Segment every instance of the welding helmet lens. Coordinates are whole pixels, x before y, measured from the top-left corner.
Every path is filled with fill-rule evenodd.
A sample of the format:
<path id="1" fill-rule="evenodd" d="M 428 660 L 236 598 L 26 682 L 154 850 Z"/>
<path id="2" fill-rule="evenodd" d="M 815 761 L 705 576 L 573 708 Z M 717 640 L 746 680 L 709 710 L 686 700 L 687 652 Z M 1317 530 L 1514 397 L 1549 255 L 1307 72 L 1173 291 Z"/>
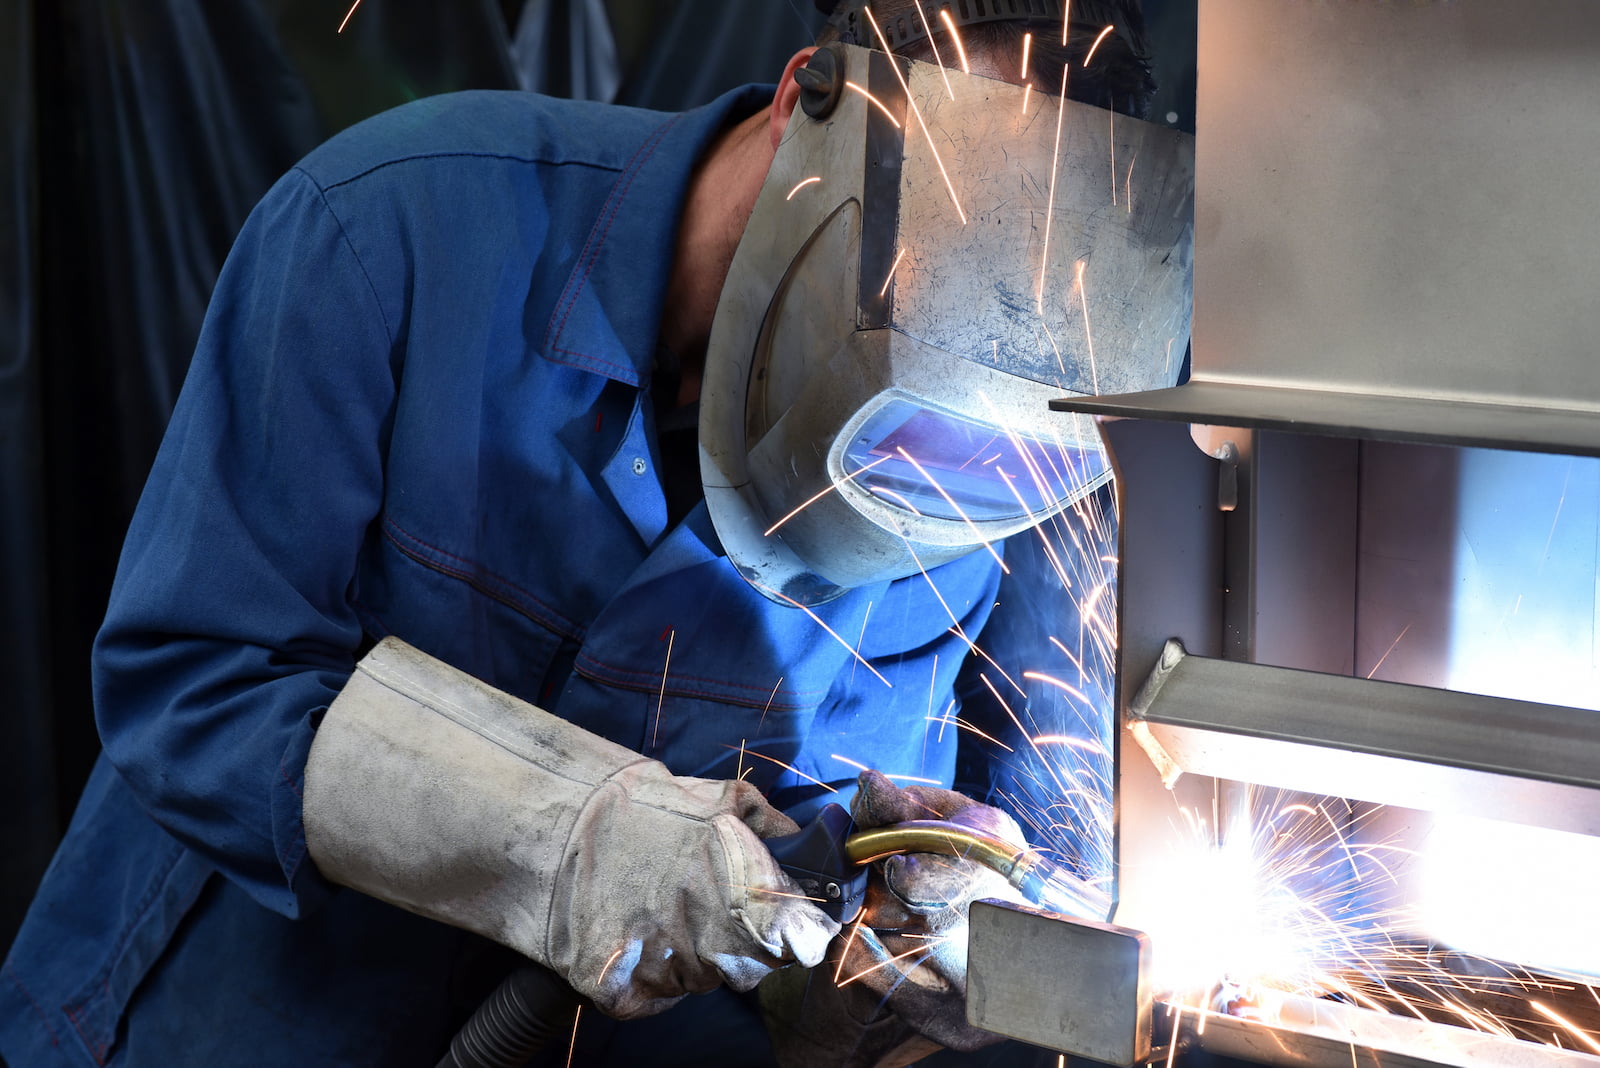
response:
<path id="1" fill-rule="evenodd" d="M 866 414 L 859 428 L 844 439 L 843 458 L 844 477 L 888 505 L 915 515 L 978 524 L 1017 521 L 1050 514 L 1109 477 L 1107 458 L 1097 442 L 1049 445 L 1015 432 L 932 408 L 891 395 Z"/>

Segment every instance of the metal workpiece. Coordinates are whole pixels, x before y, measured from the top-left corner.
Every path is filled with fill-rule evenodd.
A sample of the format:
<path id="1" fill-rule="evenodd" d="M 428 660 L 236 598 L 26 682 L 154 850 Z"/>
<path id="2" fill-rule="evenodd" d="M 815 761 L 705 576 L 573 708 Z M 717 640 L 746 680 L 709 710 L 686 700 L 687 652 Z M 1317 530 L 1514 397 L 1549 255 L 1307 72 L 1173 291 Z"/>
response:
<path id="1" fill-rule="evenodd" d="M 1177 642 L 1171 642 L 1129 711 L 1129 728 L 1170 783 L 1181 772 L 1407 807 L 1516 822 L 1600 836 L 1600 736 L 1594 711 L 1387 682 L 1185 655 Z"/>
<path id="2" fill-rule="evenodd" d="M 1410 1015 L 1386 1015 L 1323 999 L 1289 997 L 1275 1003 L 1272 1023 L 1210 1013 L 1203 1029 L 1196 1028 L 1192 1041 L 1202 1049 L 1224 1056 L 1287 1068 L 1302 1068 L 1353 1063 L 1388 1068 L 1600 1068 L 1600 1056 L 1419 1019 Z M 1154 1011 L 1157 1017 L 1176 1010 L 1158 1002 Z"/>
<path id="3" fill-rule="evenodd" d="M 971 906 L 968 975 L 968 1018 L 975 1026 L 1050 1049 L 1125 1067 L 1159 1060 L 1170 1051 L 1154 1048 L 1158 1040 L 1280 1068 L 1311 1068 L 1352 1063 L 1389 1068 L 1600 1068 L 1600 1056 L 1423 1019 L 1407 1013 L 1388 1015 L 1327 999 L 1275 994 L 1262 998 L 1250 1016 L 1234 1016 L 1171 1000 L 1151 982 L 1151 940 L 1140 931 L 995 901 L 977 901 Z"/>
<path id="4" fill-rule="evenodd" d="M 1065 411 L 1250 426 L 1361 438 L 1600 455 L 1600 378 L 1593 371 L 1600 326 L 1600 247 L 1583 221 L 1600 216 L 1600 184 L 1593 182 L 1596 99 L 1600 99 L 1600 8 L 1587 0 L 1475 0 L 1471 3 L 1285 4 L 1275 0 L 1202 0 L 1199 6 L 1199 76 L 1192 380 L 1176 388 L 1100 399 L 1068 398 Z"/>
<path id="5" fill-rule="evenodd" d="M 1469 2 L 1284 4 L 1276 0 L 1201 0 L 1198 13 L 1199 50 L 1194 365 L 1196 383 L 1282 386 L 1383 397 L 1427 398 L 1600 414 L 1600 376 L 1594 375 L 1595 339 L 1600 333 L 1600 249 L 1587 222 L 1600 215 L 1600 185 L 1592 181 L 1597 128 L 1593 102 L 1600 97 L 1600 8 L 1588 0 L 1475 0 Z"/>
<path id="6" fill-rule="evenodd" d="M 1053 410 L 1094 415 L 1237 426 L 1369 440 L 1514 449 L 1591 456 L 1600 455 L 1600 411 L 1440 397 L 1399 396 L 1303 387 L 1295 384 L 1238 383 L 1213 380 L 1200 371 L 1197 352 L 1195 377 L 1184 385 L 1161 390 L 1094 397 L 1065 397 L 1051 400 Z"/>
<path id="7" fill-rule="evenodd" d="M 996 901 L 976 901 L 970 908 L 967 1008 L 969 1022 L 978 1027 L 1040 1046 L 1110 1064 L 1133 1065 L 1151 1056 L 1152 993 L 1149 978 L 1149 942 L 1142 933 L 1109 924 L 1076 919 Z"/>

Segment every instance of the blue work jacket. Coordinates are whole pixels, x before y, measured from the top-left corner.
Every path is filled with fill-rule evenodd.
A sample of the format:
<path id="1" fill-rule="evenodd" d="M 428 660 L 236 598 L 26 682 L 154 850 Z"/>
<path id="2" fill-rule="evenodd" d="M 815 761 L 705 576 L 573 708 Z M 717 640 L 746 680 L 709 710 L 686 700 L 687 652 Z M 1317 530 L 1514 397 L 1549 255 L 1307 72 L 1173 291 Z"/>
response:
<path id="1" fill-rule="evenodd" d="M 862 589 L 810 613 L 765 601 L 729 565 L 701 506 L 669 524 L 650 387 L 680 208 L 694 164 L 718 132 L 770 100 L 770 90 L 744 89 L 679 117 L 505 92 L 425 98 L 338 135 L 282 179 L 249 217 L 222 272 L 180 400 L 129 532 L 92 669 L 104 752 L 7 961 L 0 989 L 0 1052 L 14 1065 L 431 1065 L 508 950 L 327 883 L 307 858 L 301 816 L 302 773 L 318 719 L 370 644 L 389 634 L 687 775 L 748 778 L 800 821 L 851 785 L 859 765 L 948 783 L 957 733 L 928 726 L 948 708 L 954 675 L 995 598 L 996 562 L 983 552 L 922 576 Z M 689 998 L 657 1027 L 693 1034 L 708 998 Z"/>

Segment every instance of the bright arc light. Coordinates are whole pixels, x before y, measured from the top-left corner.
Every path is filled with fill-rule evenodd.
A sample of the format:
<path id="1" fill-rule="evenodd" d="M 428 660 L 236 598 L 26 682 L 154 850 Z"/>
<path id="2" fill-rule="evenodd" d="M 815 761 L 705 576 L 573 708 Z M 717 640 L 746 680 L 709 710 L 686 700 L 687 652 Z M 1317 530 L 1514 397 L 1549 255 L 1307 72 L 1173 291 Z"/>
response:
<path id="1" fill-rule="evenodd" d="M 1163 858 L 1163 881 L 1173 889 L 1158 902 L 1147 902 L 1140 916 L 1118 915 L 1116 923 L 1137 927 L 1151 938 L 1153 979 L 1158 989 L 1183 994 L 1207 990 L 1224 978 L 1257 982 L 1298 993 L 1316 985 L 1317 967 L 1310 944 L 1294 932 L 1304 929 L 1305 904 L 1286 886 L 1268 873 L 1249 836 L 1230 835 L 1219 846 L 1194 834 Z"/>

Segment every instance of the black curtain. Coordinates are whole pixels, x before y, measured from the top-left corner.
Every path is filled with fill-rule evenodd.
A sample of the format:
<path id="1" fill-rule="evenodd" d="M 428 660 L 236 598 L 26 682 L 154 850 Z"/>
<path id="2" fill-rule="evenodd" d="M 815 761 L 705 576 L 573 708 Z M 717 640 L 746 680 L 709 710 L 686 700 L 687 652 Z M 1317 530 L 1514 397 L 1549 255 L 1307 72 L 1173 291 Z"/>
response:
<path id="1" fill-rule="evenodd" d="M 773 80 L 818 24 L 809 0 L 659 0 L 363 0 L 351 10 L 351 0 L 16 0 L 0 14 L 0 80 L 6 139 L 0 166 L 0 522 L 0 764 L 0 948 L 9 944 L 97 754 L 87 654 L 103 614 L 121 540 L 182 381 L 214 279 L 242 220 L 270 184 L 316 144 L 355 121 L 413 98 L 456 89 L 532 87 L 559 95 L 621 98 L 638 106 L 674 108 L 700 103 L 745 80 Z M 735 30 L 750 37 L 743 47 L 722 47 Z"/>
<path id="2" fill-rule="evenodd" d="M 7 701 L 0 730 L 0 945 L 9 943 L 98 751 L 89 693 L 88 648 L 104 610 L 121 538 L 181 384 L 212 284 L 239 224 L 271 183 L 309 149 L 346 124 L 415 96 L 457 88 L 513 86 L 504 17 L 494 0 L 365 0 L 340 35 L 341 4 L 292 0 L 22 0 L 4 7 L 5 151 L 0 246 L 7 267 L 0 295 L 0 675 Z"/>

